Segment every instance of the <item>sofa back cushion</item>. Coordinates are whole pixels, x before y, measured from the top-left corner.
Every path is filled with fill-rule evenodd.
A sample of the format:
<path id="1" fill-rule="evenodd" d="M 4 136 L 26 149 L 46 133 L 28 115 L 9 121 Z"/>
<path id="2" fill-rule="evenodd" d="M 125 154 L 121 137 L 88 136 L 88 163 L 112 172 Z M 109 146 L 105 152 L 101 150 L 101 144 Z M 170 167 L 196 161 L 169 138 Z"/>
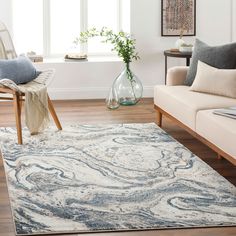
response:
<path id="1" fill-rule="evenodd" d="M 188 72 L 186 79 L 184 83 L 186 85 L 191 86 L 195 78 L 197 72 L 197 68 L 198 62 L 199 60 L 211 66 L 221 69 L 235 69 L 236 67 L 236 43 L 233 43 L 220 46 L 215 46 L 213 47 L 206 44 L 198 39 L 196 39 L 192 58 L 189 71 Z"/>
<path id="2" fill-rule="evenodd" d="M 200 61 L 198 61 L 198 65 L 196 77 L 191 87 L 190 86 L 190 90 L 200 92 L 206 93 L 223 96 L 234 98 L 236 98 L 236 69 L 220 69 L 213 67 L 210 66 Z"/>

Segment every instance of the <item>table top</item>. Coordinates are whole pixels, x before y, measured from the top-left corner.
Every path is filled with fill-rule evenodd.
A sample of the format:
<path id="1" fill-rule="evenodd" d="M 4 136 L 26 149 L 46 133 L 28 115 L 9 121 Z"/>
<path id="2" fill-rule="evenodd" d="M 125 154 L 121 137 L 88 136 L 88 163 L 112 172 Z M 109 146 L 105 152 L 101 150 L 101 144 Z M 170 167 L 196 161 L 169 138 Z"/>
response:
<path id="1" fill-rule="evenodd" d="M 173 57 L 186 58 L 191 58 L 192 56 L 192 52 L 181 52 L 177 51 L 165 50 L 164 53 L 165 56 Z"/>

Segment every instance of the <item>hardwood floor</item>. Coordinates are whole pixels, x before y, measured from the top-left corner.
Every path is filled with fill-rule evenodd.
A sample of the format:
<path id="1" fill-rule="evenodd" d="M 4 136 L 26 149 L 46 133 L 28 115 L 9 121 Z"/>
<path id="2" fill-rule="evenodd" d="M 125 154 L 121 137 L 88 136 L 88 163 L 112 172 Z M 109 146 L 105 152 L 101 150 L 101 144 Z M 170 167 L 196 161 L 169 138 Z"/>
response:
<path id="1" fill-rule="evenodd" d="M 69 101 L 58 101 L 54 102 L 55 108 L 63 126 L 67 124 L 77 122 L 83 124 L 120 123 L 141 123 L 156 122 L 156 112 L 154 111 L 152 99 L 145 99 L 138 104 L 139 105 L 128 107 L 121 107 L 118 109 L 113 111 L 106 109 L 103 100 L 91 100 Z M 206 146 L 194 138 L 185 131 L 181 129 L 169 120 L 164 118 L 163 123 L 163 129 L 167 131 L 171 135 L 197 155 L 209 165 L 236 186 L 236 167 L 224 159 L 219 161 L 216 154 Z M 170 235 L 179 236 L 231 236 L 236 235 L 236 227 L 227 227 L 222 228 L 187 229 L 179 230 L 167 230 L 145 231 L 134 232 L 112 233 L 99 233 L 98 236 L 155 236 L 172 236 Z M 0 236 L 14 236 L 14 230 L 11 215 L 6 183 L 2 160 L 0 157 Z M 7 102 L 0 102 L 0 127 L 15 126 L 13 110 L 12 104 Z M 87 236 L 96 234 L 86 234 Z"/>

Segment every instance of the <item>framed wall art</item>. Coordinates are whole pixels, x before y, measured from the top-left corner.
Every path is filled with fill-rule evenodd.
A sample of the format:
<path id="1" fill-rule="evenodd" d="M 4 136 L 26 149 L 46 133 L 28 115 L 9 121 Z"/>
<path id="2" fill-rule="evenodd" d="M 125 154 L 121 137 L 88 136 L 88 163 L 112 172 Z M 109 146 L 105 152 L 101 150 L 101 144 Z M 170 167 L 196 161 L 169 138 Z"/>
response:
<path id="1" fill-rule="evenodd" d="M 162 24 L 161 28 L 161 32 L 162 36 L 195 36 L 196 34 L 196 0 L 161 0 L 161 24 Z"/>

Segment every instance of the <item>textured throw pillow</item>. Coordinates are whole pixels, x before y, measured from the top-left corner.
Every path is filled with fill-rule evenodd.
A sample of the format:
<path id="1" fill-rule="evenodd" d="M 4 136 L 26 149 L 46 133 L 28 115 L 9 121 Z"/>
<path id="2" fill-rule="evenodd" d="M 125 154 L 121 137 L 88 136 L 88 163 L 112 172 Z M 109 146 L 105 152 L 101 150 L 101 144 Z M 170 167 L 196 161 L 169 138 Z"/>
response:
<path id="1" fill-rule="evenodd" d="M 191 90 L 193 91 L 206 93 L 223 96 L 234 98 L 236 98 L 236 69 L 218 69 L 214 67 L 212 67 L 198 60 L 198 64 L 196 77 L 190 89 Z"/>
<path id="2" fill-rule="evenodd" d="M 191 86 L 195 78 L 197 70 L 197 64 L 199 60 L 211 66 L 221 69 L 236 69 L 236 43 L 233 43 L 220 46 L 215 46 L 213 47 L 209 46 L 201 41 L 197 39 L 196 39 L 192 58 L 191 63 L 186 79 L 184 83 L 186 85 Z"/>
<path id="3" fill-rule="evenodd" d="M 23 56 L 19 56 L 18 58 L 9 60 L 0 60 L 0 80 L 6 78 L 4 79 L 9 79 L 13 81 L 17 84 L 22 84 L 27 83 L 33 80 L 38 76 L 40 72 L 37 72 L 35 67 L 34 67 L 32 63 L 27 57 Z"/>

